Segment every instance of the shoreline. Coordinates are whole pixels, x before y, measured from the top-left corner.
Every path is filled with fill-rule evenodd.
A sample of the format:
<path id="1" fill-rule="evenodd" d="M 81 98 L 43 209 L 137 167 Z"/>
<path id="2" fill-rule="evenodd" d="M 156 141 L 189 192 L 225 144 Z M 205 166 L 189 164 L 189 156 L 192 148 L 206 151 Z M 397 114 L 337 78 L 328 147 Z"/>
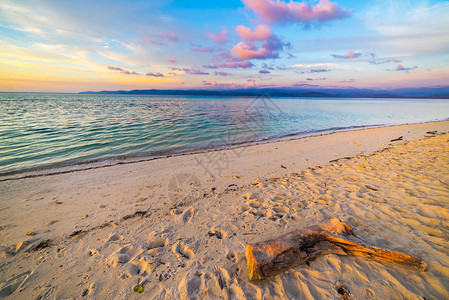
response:
<path id="1" fill-rule="evenodd" d="M 0 173 L 0 182 L 14 180 L 46 176 L 51 176 L 76 172 L 81 171 L 112 167 L 119 165 L 133 164 L 174 157 L 202 154 L 219 151 L 231 150 L 278 142 L 296 140 L 317 136 L 321 136 L 335 134 L 341 132 L 364 130 L 375 128 L 386 128 L 398 126 L 445 122 L 449 122 L 447 118 L 445 120 L 429 121 L 424 122 L 386 125 L 382 124 L 376 125 L 365 125 L 351 126 L 343 128 L 333 128 L 320 130 L 304 133 L 293 133 L 282 136 L 250 142 L 243 142 L 230 145 L 219 146 L 215 148 L 205 148 L 181 150 L 177 152 L 167 154 L 155 155 L 134 156 L 110 158 L 58 166 L 51 166 L 33 169 L 27 169 L 20 171 L 15 171 L 3 174 Z"/>

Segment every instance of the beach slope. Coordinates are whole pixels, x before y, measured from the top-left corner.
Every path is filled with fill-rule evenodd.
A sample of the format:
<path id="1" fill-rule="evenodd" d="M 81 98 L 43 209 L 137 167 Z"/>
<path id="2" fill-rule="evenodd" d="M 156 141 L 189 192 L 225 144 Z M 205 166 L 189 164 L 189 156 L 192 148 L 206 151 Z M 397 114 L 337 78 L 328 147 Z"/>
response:
<path id="1" fill-rule="evenodd" d="M 0 181 L 0 256 L 0 297 L 15 299 L 91 298 L 102 299 L 244 298 L 347 299 L 444 299 L 449 297 L 449 158 L 449 121 L 395 126 L 341 132 L 202 153 L 60 174 Z M 324 222 L 334 216 L 354 229 L 355 238 L 361 243 L 418 257 L 427 263 L 428 271 L 411 270 L 395 264 L 378 262 L 365 258 L 332 254 L 318 257 L 307 264 L 293 267 L 279 274 L 260 281 L 250 281 L 246 270 L 245 247 L 250 244 L 278 237 L 288 232 Z"/>

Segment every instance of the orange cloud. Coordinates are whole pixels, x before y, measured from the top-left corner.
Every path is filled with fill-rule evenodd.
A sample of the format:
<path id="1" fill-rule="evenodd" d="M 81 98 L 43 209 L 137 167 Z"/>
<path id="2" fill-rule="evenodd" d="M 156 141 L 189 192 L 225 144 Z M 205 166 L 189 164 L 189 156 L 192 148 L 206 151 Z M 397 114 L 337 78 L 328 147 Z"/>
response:
<path id="1" fill-rule="evenodd" d="M 271 29 L 267 26 L 263 25 L 258 25 L 252 32 L 251 28 L 243 26 L 244 25 L 238 25 L 235 30 L 243 39 L 250 41 L 260 41 L 269 39 L 271 37 L 272 33 Z"/>

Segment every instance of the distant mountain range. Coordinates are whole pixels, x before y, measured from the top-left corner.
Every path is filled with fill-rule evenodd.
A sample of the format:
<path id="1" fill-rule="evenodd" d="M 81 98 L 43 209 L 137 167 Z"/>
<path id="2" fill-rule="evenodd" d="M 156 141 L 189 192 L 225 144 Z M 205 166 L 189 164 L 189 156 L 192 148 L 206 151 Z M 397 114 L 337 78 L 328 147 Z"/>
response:
<path id="1" fill-rule="evenodd" d="M 424 87 L 420 88 L 377 89 L 341 88 L 323 88 L 307 85 L 282 88 L 261 88 L 222 90 L 195 89 L 193 90 L 163 90 L 157 89 L 135 90 L 100 91 L 96 92 L 91 91 L 81 92 L 78 94 L 112 94 L 135 95 L 164 95 L 219 96 L 255 96 L 264 93 L 270 96 L 277 97 L 297 97 L 356 98 L 418 98 L 441 99 L 449 99 L 449 86 Z"/>

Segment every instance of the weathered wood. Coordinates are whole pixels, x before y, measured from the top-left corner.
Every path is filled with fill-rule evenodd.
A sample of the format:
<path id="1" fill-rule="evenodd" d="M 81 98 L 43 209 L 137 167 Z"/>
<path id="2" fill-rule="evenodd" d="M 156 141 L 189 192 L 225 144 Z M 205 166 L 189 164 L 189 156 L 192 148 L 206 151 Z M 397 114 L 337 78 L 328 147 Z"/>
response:
<path id="1" fill-rule="evenodd" d="M 276 274 L 293 266 L 305 263 L 313 259 L 319 255 L 334 254 L 343 255 L 351 255 L 370 258 L 382 262 L 389 262 L 396 263 L 420 271 L 425 271 L 428 265 L 421 259 L 401 253 L 361 244 L 336 236 L 338 234 L 348 237 L 353 235 L 352 229 L 348 224 L 341 222 L 338 219 L 334 218 L 324 223 L 288 233 L 278 238 L 257 243 L 251 245 L 247 245 L 246 250 L 247 265 L 250 279 L 255 280 L 262 279 Z"/>

